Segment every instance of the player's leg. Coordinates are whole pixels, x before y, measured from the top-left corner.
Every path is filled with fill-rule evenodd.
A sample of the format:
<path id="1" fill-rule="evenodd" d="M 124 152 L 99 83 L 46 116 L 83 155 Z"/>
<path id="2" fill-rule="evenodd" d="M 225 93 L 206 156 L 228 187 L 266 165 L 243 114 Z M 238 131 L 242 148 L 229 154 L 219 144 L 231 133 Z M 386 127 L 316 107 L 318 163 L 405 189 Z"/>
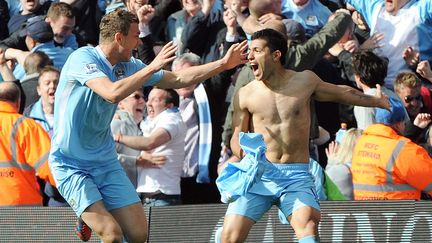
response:
<path id="1" fill-rule="evenodd" d="M 141 203 L 137 203 L 121 208 L 113 209 L 111 212 L 114 217 L 121 227 L 129 243 L 138 242 L 145 242 L 147 239 L 147 234 L 148 230 L 147 221 L 146 215 Z"/>
<path id="2" fill-rule="evenodd" d="M 104 242 L 122 242 L 123 233 L 120 226 L 117 222 L 115 218 L 107 211 L 102 201 L 98 201 L 90 206 L 82 213 L 81 217 L 85 222 L 100 238 Z"/>
<path id="3" fill-rule="evenodd" d="M 108 210 L 105 205 L 103 197 L 98 187 L 97 176 L 96 178 L 92 178 L 87 175 L 77 173 L 69 177 L 69 182 L 74 182 L 68 186 L 70 186 L 66 193 L 68 202 L 70 202 L 71 206 L 86 224 L 100 237 L 103 242 L 121 242 L 123 235 L 122 229 Z M 66 186 L 69 184 L 62 184 Z"/>
<path id="4" fill-rule="evenodd" d="M 320 207 L 318 197 L 316 192 L 313 178 L 309 171 L 309 164 L 297 163 L 295 164 L 291 164 L 279 166 L 282 176 L 275 179 L 279 185 L 285 185 L 283 192 L 279 198 L 277 205 L 283 214 L 283 223 L 289 223 L 285 221 L 287 219 L 293 228 L 300 243 L 313 242 L 319 242 L 318 235 L 318 226 L 320 219 Z"/>
<path id="5" fill-rule="evenodd" d="M 318 233 L 318 226 L 320 219 L 320 211 L 312 207 L 308 206 L 303 207 L 299 208 L 293 212 L 293 213 L 288 219 L 295 232 L 298 239 L 300 243 L 307 242 L 319 242 Z"/>
<path id="6" fill-rule="evenodd" d="M 234 242 L 244 242 L 246 239 L 250 230 L 255 223 L 256 222 L 247 217 L 240 215 L 234 214 L 230 214 L 232 215 L 226 215 L 225 217 L 221 235 L 221 241 L 219 241 L 223 243 Z"/>
<path id="7" fill-rule="evenodd" d="M 78 218 L 76 222 L 75 233 L 76 233 L 78 238 L 83 241 L 86 242 L 90 240 L 92 233 L 92 231 L 90 227 L 80 218 Z"/>
<path id="8" fill-rule="evenodd" d="M 247 237 L 249 232 L 254 224 L 271 208 L 272 204 L 272 197 L 266 196 L 262 196 L 250 193 L 245 196 L 239 198 L 233 202 L 229 204 L 225 217 L 222 231 L 221 236 L 221 242 L 244 242 Z"/>
<path id="9" fill-rule="evenodd" d="M 283 194 L 280 198 L 280 203 L 278 206 L 282 212 L 285 217 L 289 222 L 293 228 L 300 243 L 313 242 L 319 242 L 318 231 L 318 226 L 320 219 L 319 202 L 313 188 L 302 191 L 297 191 Z M 280 220 L 284 223 L 288 222 Z"/>
<path id="10" fill-rule="evenodd" d="M 134 187 L 125 173 L 123 169 L 120 169 L 109 172 L 95 178 L 103 198 L 105 206 L 115 219 L 120 226 L 129 243 L 136 242 L 145 242 L 147 239 L 147 221 L 144 209 Z"/>
<path id="11" fill-rule="evenodd" d="M 77 169 L 73 167 L 69 167 L 65 165 L 59 165 L 55 162 L 53 162 L 51 170 L 55 178 L 58 190 L 76 213 L 102 240 L 104 242 L 121 242 L 122 236 L 122 230 L 112 215 L 108 211 L 103 202 L 103 198 L 99 190 L 97 180 L 92 176 L 82 170 Z"/>

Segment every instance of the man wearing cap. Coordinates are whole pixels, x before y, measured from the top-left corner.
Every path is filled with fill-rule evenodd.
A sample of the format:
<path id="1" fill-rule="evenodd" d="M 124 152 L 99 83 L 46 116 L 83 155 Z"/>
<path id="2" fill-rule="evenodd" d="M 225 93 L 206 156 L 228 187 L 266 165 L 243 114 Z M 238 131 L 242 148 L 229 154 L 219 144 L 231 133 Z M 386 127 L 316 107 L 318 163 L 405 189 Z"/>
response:
<path id="1" fill-rule="evenodd" d="M 432 161 L 425 149 L 399 134 L 403 134 L 405 127 L 405 111 L 401 102 L 397 99 L 391 97 L 389 100 L 391 105 L 390 110 L 377 108 L 375 114 L 375 119 L 378 124 L 371 125 L 365 130 L 355 146 L 351 169 L 353 177 L 354 195 L 354 200 L 407 200 L 412 199 L 416 200 L 420 199 L 422 191 L 432 196 Z"/>
<path id="2" fill-rule="evenodd" d="M 17 66 L 14 71 L 14 76 L 18 79 L 24 78 L 25 74 L 24 68 L 22 66 L 24 61 L 26 57 L 30 52 L 41 51 L 47 54 L 53 62 L 55 67 L 61 70 L 67 58 L 73 51 L 71 48 L 60 48 L 55 46 L 53 38 L 54 36 L 51 26 L 41 17 L 35 17 L 30 19 L 27 25 L 19 34 L 21 37 L 25 37 L 25 41 L 27 48 L 32 51 L 27 52 L 12 48 L 8 48 L 5 53 L 6 59 L 16 59 L 20 65 Z"/>

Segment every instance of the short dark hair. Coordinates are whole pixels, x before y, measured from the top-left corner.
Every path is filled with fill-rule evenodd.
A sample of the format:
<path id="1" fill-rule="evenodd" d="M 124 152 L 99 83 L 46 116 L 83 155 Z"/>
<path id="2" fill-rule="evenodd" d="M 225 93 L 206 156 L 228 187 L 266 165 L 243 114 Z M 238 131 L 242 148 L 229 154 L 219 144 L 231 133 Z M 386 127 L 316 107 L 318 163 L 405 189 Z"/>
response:
<path id="1" fill-rule="evenodd" d="M 178 93 L 173 89 L 164 89 L 167 93 L 168 94 L 166 100 L 165 99 L 166 104 L 173 103 L 173 104 L 175 107 L 179 107 L 180 98 L 179 97 Z"/>
<path id="2" fill-rule="evenodd" d="M 280 60 L 281 64 L 285 64 L 285 58 L 287 51 L 288 47 L 287 46 L 287 40 L 283 34 L 275 30 L 266 28 L 266 29 L 261 30 L 254 32 L 251 39 L 253 40 L 257 39 L 261 39 L 266 41 L 268 47 L 272 53 L 278 50 L 281 52 L 281 56 Z"/>
<path id="3" fill-rule="evenodd" d="M 352 61 L 353 65 L 354 73 L 360 77 L 361 82 L 369 87 L 374 88 L 376 84 L 383 85 L 385 79 L 387 75 L 388 65 L 388 61 L 385 59 L 378 56 L 371 51 L 367 50 L 365 51 L 361 50 L 353 54 Z"/>
<path id="4" fill-rule="evenodd" d="M 19 100 L 20 100 L 21 95 L 21 91 L 18 85 L 15 83 L 11 81 L 0 82 L 0 101 L 12 102 L 16 102 Z"/>
<path id="5" fill-rule="evenodd" d="M 100 23 L 100 42 L 109 41 L 114 40 L 115 33 L 119 32 L 126 36 L 129 32 L 130 26 L 133 23 L 139 23 L 138 17 L 134 14 L 126 10 L 120 9 L 111 12 L 105 15 L 102 19 Z"/>

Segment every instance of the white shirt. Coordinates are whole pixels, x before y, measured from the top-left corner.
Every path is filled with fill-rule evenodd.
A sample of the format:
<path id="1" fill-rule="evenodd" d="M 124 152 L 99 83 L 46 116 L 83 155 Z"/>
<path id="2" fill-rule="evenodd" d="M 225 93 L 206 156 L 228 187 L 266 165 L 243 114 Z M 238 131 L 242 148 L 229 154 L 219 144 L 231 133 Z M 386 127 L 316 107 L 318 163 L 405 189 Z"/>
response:
<path id="1" fill-rule="evenodd" d="M 147 119 L 141 123 L 141 127 L 144 136 L 148 136 L 158 128 L 163 128 L 170 134 L 171 140 L 165 144 L 153 149 L 152 154 L 163 155 L 167 157 L 166 163 L 160 168 L 138 168 L 137 192 L 144 193 L 155 192 L 159 190 L 164 194 L 173 195 L 180 195 L 180 178 L 182 173 L 184 158 L 185 160 L 185 138 L 187 129 L 177 108 L 166 110 L 158 115 L 153 120 Z"/>

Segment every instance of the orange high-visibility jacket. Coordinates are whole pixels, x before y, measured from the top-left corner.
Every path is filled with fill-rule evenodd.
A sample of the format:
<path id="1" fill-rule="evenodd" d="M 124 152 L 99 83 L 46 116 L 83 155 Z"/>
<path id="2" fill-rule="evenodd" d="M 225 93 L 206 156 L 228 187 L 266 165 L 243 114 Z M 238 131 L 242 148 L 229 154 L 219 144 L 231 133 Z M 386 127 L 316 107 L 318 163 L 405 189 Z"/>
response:
<path id="1" fill-rule="evenodd" d="M 37 181 L 36 175 L 54 185 L 55 183 L 49 169 L 47 160 L 50 148 L 50 138 L 43 128 L 33 120 L 25 117 L 17 113 L 16 109 L 7 102 L 0 101 L 0 206 L 13 206 L 42 205 L 42 199 Z"/>
<path id="2" fill-rule="evenodd" d="M 432 195 L 432 160 L 425 149 L 406 138 L 397 134 L 397 132 L 390 127 L 382 124 L 373 124 L 367 128 L 359 139 L 355 147 L 351 166 L 354 190 L 354 200 L 389 200 L 420 199 L 421 190 Z"/>

